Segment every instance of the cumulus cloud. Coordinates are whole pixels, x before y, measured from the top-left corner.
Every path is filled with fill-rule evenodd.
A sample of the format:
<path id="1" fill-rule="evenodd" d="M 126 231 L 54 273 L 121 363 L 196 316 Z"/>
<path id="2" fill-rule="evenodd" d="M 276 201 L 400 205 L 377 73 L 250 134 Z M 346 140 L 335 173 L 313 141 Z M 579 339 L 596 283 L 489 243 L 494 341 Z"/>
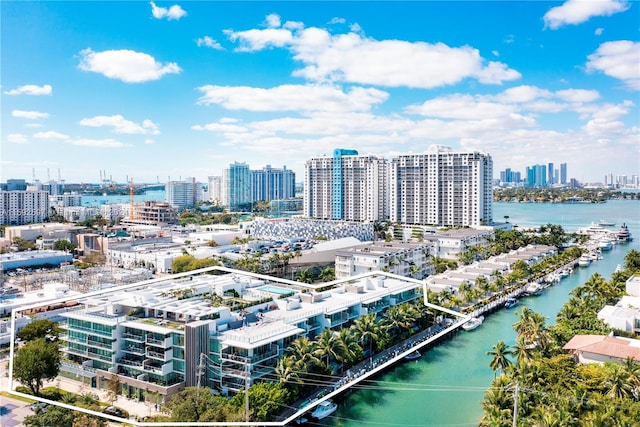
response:
<path id="1" fill-rule="evenodd" d="M 625 40 L 608 42 L 601 44 L 595 52 L 588 56 L 587 69 L 590 72 L 599 71 L 611 77 L 621 80 L 631 89 L 636 90 L 640 90 L 640 76 L 638 63 L 640 65 L 640 42 L 634 42 Z"/>
<path id="2" fill-rule="evenodd" d="M 275 14 L 270 14 L 266 16 L 266 20 L 267 26 L 272 28 L 279 27 L 280 27 L 281 23 L 281 19 L 279 15 Z"/>
<path id="3" fill-rule="evenodd" d="M 92 127 L 112 127 L 115 133 L 124 134 L 151 134 L 155 135 L 160 133 L 156 124 L 150 120 L 143 120 L 142 124 L 138 124 L 132 121 L 126 119 L 121 115 L 114 115 L 112 116 L 96 116 L 92 118 L 84 118 L 80 121 L 80 125 Z"/>
<path id="4" fill-rule="evenodd" d="M 117 79 L 127 83 L 136 83 L 157 80 L 166 74 L 176 74 L 181 72 L 180 67 L 175 63 L 169 63 L 163 64 L 157 61 L 150 55 L 143 53 L 130 50 L 109 50 L 101 52 L 95 52 L 88 48 L 80 52 L 81 60 L 79 66 L 81 70 L 94 72 L 102 74 L 108 78 Z"/>
<path id="5" fill-rule="evenodd" d="M 22 85 L 14 89 L 4 92 L 5 94 L 10 95 L 31 95 L 35 96 L 48 95 L 52 94 L 52 85 L 45 85 L 41 86 L 35 85 Z"/>
<path id="6" fill-rule="evenodd" d="M 68 140 L 69 136 L 65 134 L 59 132 L 53 131 L 45 131 L 43 132 L 38 132 L 33 135 L 33 137 L 38 139 L 53 140 Z"/>
<path id="7" fill-rule="evenodd" d="M 205 36 L 197 39 L 196 42 L 199 47 L 203 47 L 201 46 L 207 47 L 218 50 L 222 50 L 224 49 L 221 44 L 214 39 L 209 36 Z"/>
<path id="8" fill-rule="evenodd" d="M 45 118 L 49 117 L 49 114 L 44 112 L 33 111 L 13 110 L 12 113 L 12 117 L 29 119 L 33 120 Z"/>
<path id="9" fill-rule="evenodd" d="M 454 94 L 456 95 L 442 97 L 429 100 L 420 105 L 408 107 L 406 111 L 409 113 L 418 114 L 425 116 L 442 118 L 472 120 L 479 120 L 507 116 L 515 112 L 515 106 L 479 100 L 470 95 Z"/>
<path id="10" fill-rule="evenodd" d="M 163 7 L 158 7 L 154 2 L 150 2 L 151 7 L 152 11 L 152 16 L 157 19 L 163 19 L 165 18 L 169 20 L 177 20 L 187 15 L 187 12 L 180 6 L 176 4 L 169 7 L 168 9 Z"/>
<path id="11" fill-rule="evenodd" d="M 468 77 L 486 84 L 496 84 L 520 78 L 520 73 L 501 62 L 489 61 L 481 57 L 479 51 L 471 46 L 451 47 L 443 43 L 410 42 L 399 40 L 376 40 L 365 36 L 359 27 L 354 27 L 346 34 L 331 34 L 327 30 L 315 27 L 292 29 L 285 24 L 281 27 L 240 31 L 224 30 L 230 40 L 239 44 L 238 51 L 252 52 L 268 48 L 285 48 L 291 51 L 295 59 L 303 64 L 302 68 L 295 71 L 294 75 L 316 82 L 339 81 L 360 84 L 373 84 L 392 87 L 433 88 L 457 83 Z"/>
<path id="12" fill-rule="evenodd" d="M 564 90 L 556 91 L 555 94 L 559 99 L 570 102 L 579 103 L 585 103 L 592 102 L 600 98 L 599 92 L 595 90 L 573 89 Z"/>
<path id="13" fill-rule="evenodd" d="M 604 29 L 602 28 L 597 28 L 594 32 L 595 35 L 598 36 L 602 35 L 604 31 Z"/>
<path id="14" fill-rule="evenodd" d="M 27 136 L 22 134 L 10 134 L 7 136 L 7 140 L 9 143 L 18 144 L 26 144 L 28 141 Z"/>
<path id="15" fill-rule="evenodd" d="M 597 0 L 593 1 L 577 0 L 569 0 L 560 6 L 554 7 L 547 12 L 544 16 L 545 28 L 557 29 L 565 25 L 576 25 L 585 22 L 595 16 L 608 16 L 625 11 L 631 6 L 626 0 Z"/>
<path id="16" fill-rule="evenodd" d="M 71 142 L 72 145 L 79 146 L 91 147 L 100 148 L 119 148 L 127 146 L 125 144 L 119 141 L 112 139 L 92 139 L 84 138 L 82 139 L 78 139 Z"/>
<path id="17" fill-rule="evenodd" d="M 384 102 L 389 97 L 388 93 L 377 89 L 356 87 L 345 93 L 340 89 L 333 86 L 323 85 L 283 85 L 268 89 L 244 86 L 238 87 L 208 85 L 197 88 L 205 95 L 198 99 L 198 104 L 205 105 L 215 104 L 221 105 L 230 110 L 271 111 L 368 111 L 372 105 Z"/>

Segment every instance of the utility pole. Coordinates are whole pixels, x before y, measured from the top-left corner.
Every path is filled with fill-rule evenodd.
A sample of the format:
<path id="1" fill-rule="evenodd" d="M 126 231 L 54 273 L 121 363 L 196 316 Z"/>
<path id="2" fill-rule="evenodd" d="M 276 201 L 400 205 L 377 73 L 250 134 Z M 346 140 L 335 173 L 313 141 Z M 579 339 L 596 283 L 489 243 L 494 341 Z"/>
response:
<path id="1" fill-rule="evenodd" d="M 512 425 L 513 427 L 517 427 L 517 421 L 518 403 L 518 399 L 519 383 L 516 381 L 514 392 L 514 404 L 513 417 L 513 421 Z"/>

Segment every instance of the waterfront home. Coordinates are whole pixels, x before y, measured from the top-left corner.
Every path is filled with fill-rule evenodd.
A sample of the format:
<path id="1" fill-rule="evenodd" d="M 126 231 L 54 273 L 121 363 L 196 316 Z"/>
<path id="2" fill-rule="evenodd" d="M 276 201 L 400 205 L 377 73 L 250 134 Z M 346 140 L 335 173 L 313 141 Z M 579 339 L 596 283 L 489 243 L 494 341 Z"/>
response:
<path id="1" fill-rule="evenodd" d="M 568 351 L 573 357 L 576 362 L 581 364 L 588 363 L 623 362 L 626 358 L 631 358 L 640 363 L 640 340 L 627 338 L 598 335 L 576 335 L 562 348 Z"/>
<path id="2" fill-rule="evenodd" d="M 437 231 L 433 232 L 425 231 L 422 236 L 425 242 L 431 243 L 433 256 L 441 258 L 457 260 L 460 254 L 464 252 L 473 246 L 488 246 L 491 239 L 493 239 L 494 233 L 492 229 L 480 229 L 464 228 L 462 229 L 453 229 L 445 231 Z"/>
<path id="3" fill-rule="evenodd" d="M 629 332 L 633 331 L 640 332 L 640 276 L 631 276 L 626 282 L 626 292 L 628 295 L 623 296 L 614 306 L 610 305 L 605 306 L 598 312 L 597 317 L 613 328 Z"/>

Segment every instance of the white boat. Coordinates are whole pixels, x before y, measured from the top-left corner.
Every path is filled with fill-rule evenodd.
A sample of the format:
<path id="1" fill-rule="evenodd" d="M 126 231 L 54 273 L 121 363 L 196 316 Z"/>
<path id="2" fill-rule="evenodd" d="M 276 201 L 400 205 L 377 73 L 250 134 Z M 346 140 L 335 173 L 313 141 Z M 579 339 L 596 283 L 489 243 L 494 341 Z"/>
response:
<path id="1" fill-rule="evenodd" d="M 484 316 L 478 316 L 480 317 L 475 317 L 466 322 L 462 325 L 462 328 L 467 331 L 472 330 L 478 327 L 482 324 L 484 320 Z"/>
<path id="2" fill-rule="evenodd" d="M 617 264 L 615 271 L 616 272 L 621 272 L 623 269 L 621 264 Z"/>
<path id="3" fill-rule="evenodd" d="M 598 247 L 603 251 L 607 251 L 612 249 L 612 244 L 610 240 L 605 238 L 604 239 L 600 239 L 598 242 Z"/>
<path id="4" fill-rule="evenodd" d="M 517 305 L 518 304 L 518 300 L 515 298 L 508 298 L 505 303 L 504 306 L 506 309 L 511 308 Z"/>
<path id="5" fill-rule="evenodd" d="M 599 225 L 605 227 L 612 227 L 616 224 L 609 221 L 602 219 L 601 219 L 598 224 Z"/>
<path id="6" fill-rule="evenodd" d="M 533 282 L 528 285 L 525 289 L 525 293 L 528 295 L 532 296 L 536 296 L 540 294 L 544 289 L 544 287 L 537 283 Z"/>
<path id="7" fill-rule="evenodd" d="M 405 356 L 404 355 L 404 360 L 410 361 L 419 359 L 421 357 L 421 353 L 417 350 L 416 350 L 411 353 Z"/>
<path id="8" fill-rule="evenodd" d="M 319 420 L 325 418 L 330 415 L 336 411 L 338 406 L 333 401 L 329 400 L 325 400 L 318 405 L 310 415 L 314 418 Z"/>
<path id="9" fill-rule="evenodd" d="M 616 234 L 616 237 L 619 242 L 625 242 L 632 241 L 633 239 L 626 225 L 626 223 L 623 223 L 623 224 Z"/>
<path id="10" fill-rule="evenodd" d="M 578 260 L 578 265 L 582 267 L 586 267 L 590 265 L 592 260 L 591 256 L 588 255 L 590 254 L 583 254 Z"/>

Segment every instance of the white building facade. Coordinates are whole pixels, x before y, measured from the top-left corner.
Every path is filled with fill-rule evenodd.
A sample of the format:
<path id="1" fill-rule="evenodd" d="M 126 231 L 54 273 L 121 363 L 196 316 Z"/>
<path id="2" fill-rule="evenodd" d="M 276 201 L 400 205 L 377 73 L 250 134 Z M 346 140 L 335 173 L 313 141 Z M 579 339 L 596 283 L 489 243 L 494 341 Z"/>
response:
<path id="1" fill-rule="evenodd" d="M 49 216 L 49 195 L 47 191 L 0 191 L 0 224 L 19 225 L 45 221 Z"/>

